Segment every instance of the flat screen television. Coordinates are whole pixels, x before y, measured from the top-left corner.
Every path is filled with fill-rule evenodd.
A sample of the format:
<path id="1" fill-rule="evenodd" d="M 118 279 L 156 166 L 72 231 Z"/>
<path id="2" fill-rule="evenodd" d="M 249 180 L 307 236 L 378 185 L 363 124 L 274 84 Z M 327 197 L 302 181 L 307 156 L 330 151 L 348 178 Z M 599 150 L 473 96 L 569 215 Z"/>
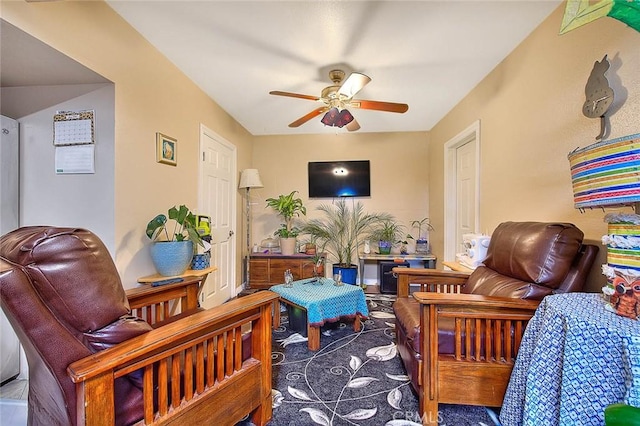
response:
<path id="1" fill-rule="evenodd" d="M 355 197 L 365 197 L 370 196 L 370 160 L 360 160 L 356 161 L 308 162 L 308 182 L 309 198 Z"/>

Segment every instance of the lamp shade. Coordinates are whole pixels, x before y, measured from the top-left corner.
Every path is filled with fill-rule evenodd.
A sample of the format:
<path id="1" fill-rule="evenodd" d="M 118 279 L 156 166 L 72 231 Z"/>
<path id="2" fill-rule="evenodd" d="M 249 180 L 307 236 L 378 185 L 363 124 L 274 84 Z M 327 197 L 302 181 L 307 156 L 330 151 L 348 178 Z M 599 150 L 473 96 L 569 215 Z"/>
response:
<path id="1" fill-rule="evenodd" d="M 262 188 L 263 186 L 257 169 L 244 169 L 241 173 L 239 188 Z"/>
<path id="2" fill-rule="evenodd" d="M 580 209 L 589 207 L 626 205 L 640 201 L 640 133 L 607 141 L 602 141 L 571 152 L 568 156 L 571 168 L 571 175 L 575 207 Z"/>

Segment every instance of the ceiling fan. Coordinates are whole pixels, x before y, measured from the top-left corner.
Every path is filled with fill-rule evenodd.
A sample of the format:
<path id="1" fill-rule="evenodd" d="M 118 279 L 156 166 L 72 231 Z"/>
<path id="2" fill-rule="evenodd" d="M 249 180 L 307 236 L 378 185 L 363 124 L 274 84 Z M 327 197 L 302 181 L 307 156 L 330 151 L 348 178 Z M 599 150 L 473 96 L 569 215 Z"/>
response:
<path id="1" fill-rule="evenodd" d="M 279 91 L 268 92 L 272 95 L 284 96 L 316 101 L 321 101 L 324 105 L 319 107 L 289 124 L 289 127 L 295 128 L 305 123 L 315 117 L 325 113 L 321 121 L 326 125 L 338 127 L 346 126 L 348 131 L 354 131 L 360 129 L 360 125 L 346 108 L 356 108 L 401 113 L 408 111 L 408 104 L 356 99 L 352 98 L 372 79 L 363 74 L 354 72 L 343 82 L 345 75 L 344 71 L 336 69 L 329 72 L 329 77 L 334 84 L 323 89 L 320 96 L 315 96 Z"/>

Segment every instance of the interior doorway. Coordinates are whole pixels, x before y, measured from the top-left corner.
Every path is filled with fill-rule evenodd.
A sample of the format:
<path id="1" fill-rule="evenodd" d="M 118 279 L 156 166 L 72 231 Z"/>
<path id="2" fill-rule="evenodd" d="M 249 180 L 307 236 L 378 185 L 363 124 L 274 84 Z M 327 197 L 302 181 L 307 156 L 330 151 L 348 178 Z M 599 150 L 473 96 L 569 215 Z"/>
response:
<path id="1" fill-rule="evenodd" d="M 208 276 L 200 295 L 201 306 L 207 309 L 221 304 L 235 296 L 236 290 L 236 239 L 235 235 L 237 183 L 236 184 L 237 151 L 234 145 L 203 125 L 200 127 L 200 153 L 201 157 L 199 175 L 199 192 L 198 213 L 211 216 L 211 234 L 212 238 L 211 263 L 218 270 Z"/>
<path id="2" fill-rule="evenodd" d="M 444 261 L 454 261 L 456 253 L 462 252 L 462 234 L 467 233 L 477 233 L 479 229 L 479 206 L 480 198 L 479 194 L 480 148 L 480 121 L 478 120 L 446 143 L 444 149 L 445 171 L 444 206 L 445 210 L 444 237 Z"/>

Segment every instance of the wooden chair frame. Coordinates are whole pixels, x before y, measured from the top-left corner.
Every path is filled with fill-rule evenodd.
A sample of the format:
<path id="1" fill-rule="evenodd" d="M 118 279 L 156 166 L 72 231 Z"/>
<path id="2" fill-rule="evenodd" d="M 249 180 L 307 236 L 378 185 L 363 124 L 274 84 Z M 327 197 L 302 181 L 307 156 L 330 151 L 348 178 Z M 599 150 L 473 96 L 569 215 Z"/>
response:
<path id="1" fill-rule="evenodd" d="M 278 300 L 278 295 L 268 290 L 230 301 L 213 309 L 204 310 L 174 321 L 116 346 L 72 363 L 68 368 L 69 377 L 76 385 L 79 425 L 114 425 L 114 380 L 137 370 L 143 370 L 144 418 L 139 424 L 159 424 L 200 425 L 204 424 L 233 425 L 251 412 L 253 424 L 264 425 L 270 420 L 272 412 L 271 389 L 271 323 L 272 308 Z M 169 319 L 177 302 L 184 312 L 196 308 L 199 280 L 187 280 L 181 283 L 158 287 L 143 287 L 127 292 L 133 314 L 155 322 Z M 243 358 L 243 337 L 249 331 L 250 356 Z"/>
<path id="2" fill-rule="evenodd" d="M 398 277 L 398 297 L 409 297 L 410 284 L 418 284 L 421 290 L 412 294 L 420 304 L 421 350 L 422 358 L 418 363 L 419 379 L 419 406 L 423 424 L 435 426 L 438 422 L 438 403 L 492 406 L 501 406 L 525 327 L 539 305 L 538 301 L 467 294 L 461 294 L 460 290 L 469 274 L 425 269 L 393 268 Z M 445 318 L 452 318 L 454 322 L 454 354 L 438 354 L 438 322 Z"/>
<path id="3" fill-rule="evenodd" d="M 198 297 L 203 277 L 194 277 L 186 279 L 182 282 L 155 287 L 150 285 L 146 285 L 127 290 L 126 293 L 132 314 L 147 321 L 150 325 L 167 320 L 180 313 L 195 312 L 199 307 Z"/>

